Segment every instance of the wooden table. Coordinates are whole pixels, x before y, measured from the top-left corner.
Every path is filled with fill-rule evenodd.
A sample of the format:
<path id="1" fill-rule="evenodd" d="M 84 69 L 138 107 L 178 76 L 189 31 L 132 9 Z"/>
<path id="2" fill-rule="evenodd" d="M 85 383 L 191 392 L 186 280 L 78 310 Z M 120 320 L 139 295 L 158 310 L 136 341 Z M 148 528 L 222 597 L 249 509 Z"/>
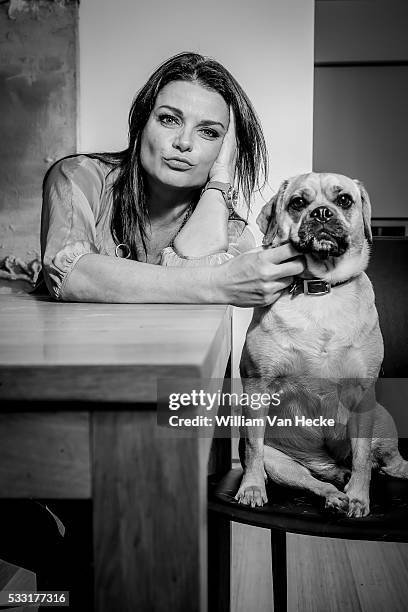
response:
<path id="1" fill-rule="evenodd" d="M 0 496 L 5 497 L 93 499 L 93 532 L 95 575 L 95 609 L 99 612 L 131 612 L 175 610 L 205 611 L 207 607 L 206 476 L 211 439 L 202 437 L 163 437 L 157 435 L 156 407 L 158 379 L 180 376 L 223 380 L 231 349 L 231 307 L 220 306 L 74 304 L 53 302 L 45 297 L 0 295 Z"/>

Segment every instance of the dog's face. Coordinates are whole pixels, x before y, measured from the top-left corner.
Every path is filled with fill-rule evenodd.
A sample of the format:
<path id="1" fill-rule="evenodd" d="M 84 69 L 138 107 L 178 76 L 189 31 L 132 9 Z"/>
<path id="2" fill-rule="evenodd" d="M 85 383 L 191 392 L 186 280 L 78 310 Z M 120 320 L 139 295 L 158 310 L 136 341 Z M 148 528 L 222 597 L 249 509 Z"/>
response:
<path id="1" fill-rule="evenodd" d="M 339 258 L 346 253 L 353 254 L 361 252 L 366 242 L 371 243 L 372 239 L 370 224 L 371 208 L 369 197 L 364 187 L 360 182 L 338 174 L 320 173 L 311 173 L 292 178 L 282 183 L 276 195 L 263 208 L 256 221 L 264 235 L 263 245 L 277 246 L 283 242 L 288 241 L 299 251 L 308 255 L 315 261 L 323 261 L 334 258 Z"/>

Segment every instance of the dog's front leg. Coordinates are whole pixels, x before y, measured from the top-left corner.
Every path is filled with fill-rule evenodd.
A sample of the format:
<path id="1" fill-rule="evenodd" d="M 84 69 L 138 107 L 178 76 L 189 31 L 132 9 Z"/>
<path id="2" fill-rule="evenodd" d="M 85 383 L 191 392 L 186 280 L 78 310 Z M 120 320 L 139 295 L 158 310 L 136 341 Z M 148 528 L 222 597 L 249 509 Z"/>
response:
<path id="1" fill-rule="evenodd" d="M 352 461 L 352 470 L 350 479 L 344 489 L 349 499 L 349 505 L 348 516 L 357 518 L 367 516 L 370 511 L 369 491 L 370 485 L 372 465 L 372 436 L 376 401 L 374 384 L 365 393 L 356 410 L 353 410 L 348 426 L 351 441 Z"/>
<path id="2" fill-rule="evenodd" d="M 256 506 L 261 506 L 268 501 L 267 499 L 265 483 L 266 475 L 264 468 L 264 447 L 265 425 L 266 417 L 269 410 L 269 403 L 266 402 L 255 410 L 249 406 L 242 406 L 242 414 L 245 418 L 251 420 L 251 424 L 241 427 L 241 436 L 239 448 L 240 452 L 240 457 L 244 472 L 240 487 L 235 497 L 238 502 L 245 505 Z M 244 384 L 244 391 L 247 397 L 259 397 L 259 387 L 253 384 Z M 262 389 L 261 394 L 267 395 L 266 389 Z"/>

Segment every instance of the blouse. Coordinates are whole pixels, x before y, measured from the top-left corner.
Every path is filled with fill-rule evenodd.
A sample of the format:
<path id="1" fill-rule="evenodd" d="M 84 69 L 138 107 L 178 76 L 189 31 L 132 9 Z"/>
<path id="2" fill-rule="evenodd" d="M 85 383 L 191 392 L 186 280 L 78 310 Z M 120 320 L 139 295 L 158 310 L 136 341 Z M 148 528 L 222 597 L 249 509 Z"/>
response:
<path id="1" fill-rule="evenodd" d="M 84 155 L 78 155 L 58 161 L 50 171 L 44 183 L 41 228 L 41 253 L 44 279 L 50 295 L 58 300 L 62 298 L 65 284 L 71 272 L 81 257 L 86 254 L 93 253 L 116 256 L 116 245 L 110 227 L 113 204 L 112 185 L 117 172 L 108 164 Z M 255 246 L 254 238 L 245 221 L 239 218 L 228 220 L 228 233 L 229 247 L 227 252 L 218 253 L 198 258 L 185 257 L 178 255 L 172 247 L 167 247 L 162 251 L 160 264 L 170 266 L 199 266 L 219 264 Z"/>

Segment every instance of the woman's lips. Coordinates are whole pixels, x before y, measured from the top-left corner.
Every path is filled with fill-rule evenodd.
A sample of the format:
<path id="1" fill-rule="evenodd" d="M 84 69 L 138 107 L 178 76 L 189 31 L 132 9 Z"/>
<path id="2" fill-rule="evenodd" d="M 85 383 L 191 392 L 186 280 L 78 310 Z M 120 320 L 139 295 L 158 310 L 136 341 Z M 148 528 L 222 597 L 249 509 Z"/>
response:
<path id="1" fill-rule="evenodd" d="M 178 158 L 163 158 L 165 163 L 172 169 L 176 170 L 185 171 L 190 169 L 194 166 L 192 164 L 186 160 Z"/>

